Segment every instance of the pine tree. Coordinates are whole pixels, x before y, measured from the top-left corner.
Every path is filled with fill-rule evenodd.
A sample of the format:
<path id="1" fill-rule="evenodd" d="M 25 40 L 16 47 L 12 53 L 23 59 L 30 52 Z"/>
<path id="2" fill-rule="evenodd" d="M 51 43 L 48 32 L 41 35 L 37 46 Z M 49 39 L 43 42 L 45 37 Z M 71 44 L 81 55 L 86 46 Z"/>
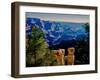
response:
<path id="1" fill-rule="evenodd" d="M 28 38 L 28 43 L 26 45 L 26 65 L 27 67 L 38 66 L 45 66 L 54 65 L 55 59 L 53 55 L 53 53 L 48 47 L 46 42 L 44 38 L 44 34 L 42 30 L 38 28 L 34 27 L 32 29 L 32 33 L 31 38 Z"/>

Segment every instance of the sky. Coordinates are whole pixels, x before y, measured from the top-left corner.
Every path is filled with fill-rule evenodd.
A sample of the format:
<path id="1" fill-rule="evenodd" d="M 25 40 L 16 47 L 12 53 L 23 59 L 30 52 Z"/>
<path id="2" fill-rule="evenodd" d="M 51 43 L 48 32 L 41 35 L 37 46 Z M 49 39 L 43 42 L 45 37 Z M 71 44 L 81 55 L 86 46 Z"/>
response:
<path id="1" fill-rule="evenodd" d="M 48 13 L 42 13 L 30 12 L 26 12 L 26 18 L 40 18 L 40 19 L 44 20 L 48 21 L 46 20 L 52 21 L 56 21 L 69 22 L 73 22 L 76 23 L 74 22 L 79 23 L 89 23 L 89 15 L 85 15 L 73 14 L 62 14 Z"/>

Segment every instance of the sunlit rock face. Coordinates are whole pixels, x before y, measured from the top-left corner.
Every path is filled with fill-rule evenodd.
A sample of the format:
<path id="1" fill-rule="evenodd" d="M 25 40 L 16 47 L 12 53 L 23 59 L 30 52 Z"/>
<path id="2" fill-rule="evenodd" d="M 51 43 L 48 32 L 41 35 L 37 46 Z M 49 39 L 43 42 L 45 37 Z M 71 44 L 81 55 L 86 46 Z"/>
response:
<path id="1" fill-rule="evenodd" d="M 44 37 L 50 48 L 52 46 L 55 48 L 60 48 L 58 47 L 63 48 L 70 47 L 75 46 L 75 45 L 77 41 L 83 39 L 84 37 L 84 39 L 90 36 L 89 35 L 89 34 L 84 27 L 85 23 L 80 23 L 68 22 L 64 22 L 48 21 L 42 20 L 38 18 L 26 18 L 26 31 L 27 35 L 31 36 L 32 28 L 33 27 L 35 26 L 36 27 L 40 29 L 44 32 Z"/>

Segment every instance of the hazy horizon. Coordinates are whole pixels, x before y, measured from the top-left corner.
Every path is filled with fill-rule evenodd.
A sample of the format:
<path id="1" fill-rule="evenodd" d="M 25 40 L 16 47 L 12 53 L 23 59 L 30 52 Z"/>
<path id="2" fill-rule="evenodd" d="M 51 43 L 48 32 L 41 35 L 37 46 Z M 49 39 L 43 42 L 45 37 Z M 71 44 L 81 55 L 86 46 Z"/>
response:
<path id="1" fill-rule="evenodd" d="M 71 14 L 63 14 L 49 13 L 42 13 L 30 12 L 26 12 L 26 18 L 41 18 L 39 19 L 49 21 L 53 21 L 57 22 L 55 21 L 62 22 L 68 22 L 81 23 L 89 23 L 89 15 L 85 15 Z"/>

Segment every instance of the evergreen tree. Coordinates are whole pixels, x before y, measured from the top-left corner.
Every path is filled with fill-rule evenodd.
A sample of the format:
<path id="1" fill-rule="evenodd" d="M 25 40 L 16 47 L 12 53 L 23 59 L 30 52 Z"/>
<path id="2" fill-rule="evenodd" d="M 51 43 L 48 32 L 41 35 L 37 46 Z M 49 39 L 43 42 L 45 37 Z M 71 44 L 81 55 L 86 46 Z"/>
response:
<path id="1" fill-rule="evenodd" d="M 86 32 L 88 35 L 82 38 L 82 40 L 77 41 L 76 46 L 76 59 L 75 64 L 89 64 L 89 23 L 87 23 L 82 26 L 85 28 Z"/>
<path id="2" fill-rule="evenodd" d="M 55 57 L 53 56 L 53 52 L 49 49 L 46 42 L 44 38 L 44 34 L 42 30 L 38 28 L 34 27 L 32 29 L 32 33 L 31 37 L 28 37 L 28 41 L 26 45 L 26 65 L 27 67 L 38 66 L 45 66 L 54 65 Z"/>

